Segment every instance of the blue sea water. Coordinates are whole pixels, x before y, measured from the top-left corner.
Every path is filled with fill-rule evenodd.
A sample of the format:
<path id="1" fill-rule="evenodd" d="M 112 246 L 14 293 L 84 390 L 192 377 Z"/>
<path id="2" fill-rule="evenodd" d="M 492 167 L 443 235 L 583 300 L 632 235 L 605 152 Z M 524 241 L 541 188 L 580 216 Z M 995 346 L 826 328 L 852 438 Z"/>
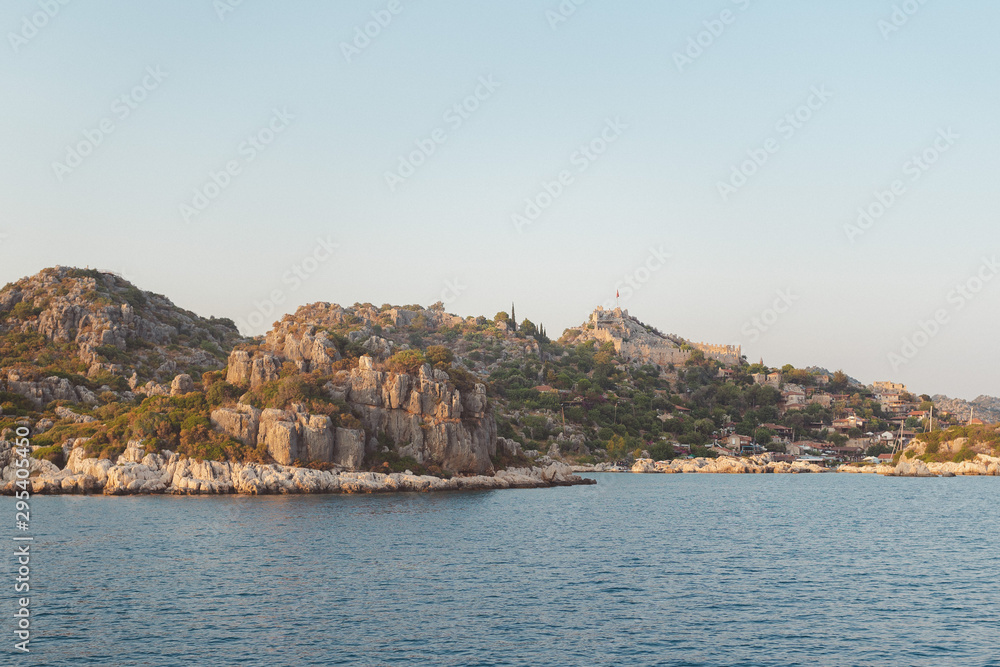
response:
<path id="1" fill-rule="evenodd" d="M 33 653 L 13 654 L 13 623 L 5 620 L 2 665 L 849 665 L 1000 665 L 996 639 L 1000 621 L 1000 480 L 993 478 L 918 479 L 852 475 L 599 475 L 595 486 L 509 491 L 357 496 L 202 497 L 34 497 L 32 566 Z M 4 561 L 5 581 L 12 581 L 12 558 Z M 10 595 L 5 596 L 4 618 L 10 619 Z"/>

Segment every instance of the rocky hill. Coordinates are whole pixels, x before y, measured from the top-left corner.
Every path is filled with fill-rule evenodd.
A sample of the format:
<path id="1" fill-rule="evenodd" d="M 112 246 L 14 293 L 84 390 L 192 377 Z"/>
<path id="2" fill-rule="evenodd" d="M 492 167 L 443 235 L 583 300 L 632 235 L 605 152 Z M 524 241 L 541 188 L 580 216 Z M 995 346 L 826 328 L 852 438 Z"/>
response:
<path id="1" fill-rule="evenodd" d="M 443 312 L 443 308 L 406 307 L 313 303 L 287 315 L 261 339 L 239 346 L 229 356 L 225 382 L 245 393 L 236 404 L 221 406 L 212 412 L 211 421 L 216 428 L 247 444 L 256 443 L 278 462 L 317 461 L 355 469 L 374 462 L 410 461 L 422 466 L 467 473 L 493 472 L 498 462 L 522 458 L 515 442 L 497 438 L 497 426 L 484 378 L 500 361 L 539 354 L 539 342 L 533 338 L 518 340 L 506 337 L 506 327 L 482 318 L 463 318 Z M 304 400 L 310 395 L 319 400 L 321 415 L 307 412 Z M 299 401 L 270 399 L 271 392 L 291 395 L 298 391 Z"/>
<path id="2" fill-rule="evenodd" d="M 55 266 L 5 286 L 0 293 L 0 377 L 12 384 L 7 390 L 27 396 L 38 408 L 52 400 L 84 400 L 93 404 L 93 390 L 127 392 L 148 381 L 171 380 L 179 373 L 198 375 L 207 370 L 222 368 L 229 351 L 241 338 L 234 324 L 228 319 L 204 318 L 178 307 L 164 296 L 144 291 L 112 273 Z"/>
<path id="3" fill-rule="evenodd" d="M 987 423 L 995 423 L 1000 422 L 1000 398 L 982 395 L 971 401 L 950 398 L 939 394 L 931 397 L 936 409 L 950 413 L 959 419 L 967 421 L 970 415 Z"/>
<path id="4" fill-rule="evenodd" d="M 462 318 L 445 313 L 442 307 L 310 304 L 285 317 L 263 337 L 242 340 L 229 320 L 205 319 L 178 308 L 164 297 L 140 290 L 113 274 L 58 267 L 7 286 L 0 294 L 1 337 L 4 354 L 0 358 L 0 399 L 6 438 L 16 423 L 34 424 L 35 443 L 52 460 L 69 461 L 73 447 L 84 447 L 86 456 L 112 461 L 129 447 L 141 446 L 150 453 L 173 452 L 197 458 L 311 466 L 321 468 L 435 471 L 439 473 L 492 474 L 501 466 L 527 462 L 516 443 L 497 436 L 497 425 L 483 378 L 491 366 L 509 358 L 540 353 L 536 339 L 505 340 L 504 326 L 482 318 Z"/>
<path id="5" fill-rule="evenodd" d="M 95 461 L 88 469 L 146 465 L 139 477 L 123 477 L 110 488 L 190 489 L 193 482 L 163 480 L 170 470 L 209 472 L 179 464 L 186 459 L 227 463 L 231 478 L 238 464 L 284 477 L 291 466 L 328 472 L 367 471 L 382 474 L 493 475 L 499 470 L 568 460 L 584 464 L 638 458 L 670 459 L 676 450 L 706 457 L 734 434 L 750 436 L 780 452 L 783 444 L 771 441 L 776 423 L 800 440 L 826 440 L 833 422 L 848 413 L 862 415 L 877 433 L 890 428 L 889 417 L 868 388 L 857 386 L 847 402 L 793 406 L 775 388 L 757 384 L 753 375 L 776 370 L 742 361 L 739 347 L 704 344 L 662 333 L 620 309 L 595 311 L 587 322 L 552 342 L 541 325 L 500 312 L 492 318 L 450 315 L 442 307 L 312 303 L 284 316 L 265 336 L 243 339 L 229 320 L 199 317 L 110 273 L 58 267 L 6 286 L 0 293 L 0 450 L 10 445 L 15 426 L 30 428 L 35 459 L 57 467 L 46 472 L 52 484 L 63 484 L 69 461 Z M 976 417 L 997 420 L 995 399 L 978 398 Z M 950 409 L 960 415 L 969 404 L 954 401 Z"/>

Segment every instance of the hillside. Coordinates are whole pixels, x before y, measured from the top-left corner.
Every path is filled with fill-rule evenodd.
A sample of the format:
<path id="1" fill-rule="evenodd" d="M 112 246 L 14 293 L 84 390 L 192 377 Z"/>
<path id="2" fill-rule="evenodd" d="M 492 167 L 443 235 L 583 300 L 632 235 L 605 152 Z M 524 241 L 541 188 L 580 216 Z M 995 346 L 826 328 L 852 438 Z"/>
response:
<path id="1" fill-rule="evenodd" d="M 234 324 L 228 319 L 204 318 L 178 307 L 164 296 L 141 290 L 112 273 L 55 266 L 6 286 L 0 292 L 0 372 L 8 381 L 37 383 L 29 397 L 38 406 L 61 397 L 72 401 L 65 382 L 45 382 L 45 377 L 69 381 L 72 392 L 92 403 L 91 391 L 127 392 L 148 381 L 170 380 L 179 373 L 196 374 L 223 366 L 229 350 L 241 338 Z"/>
<path id="2" fill-rule="evenodd" d="M 622 310 L 596 310 L 585 322 L 552 341 L 541 325 L 500 312 L 493 317 L 460 317 L 435 306 L 313 303 L 283 317 L 266 335 L 244 340 L 229 320 L 200 317 L 109 273 L 58 267 L 6 286 L 0 294 L 0 428 L 9 443 L 15 424 L 31 426 L 36 457 L 61 465 L 72 455 L 112 461 L 129 449 L 209 460 L 307 466 L 315 468 L 489 475 L 500 469 L 551 459 L 585 464 L 641 457 L 665 459 L 684 454 L 712 456 L 748 446 L 782 454 L 794 443 L 874 454 L 893 449 L 879 438 L 884 432 L 925 427 L 921 411 L 931 407 L 930 397 L 881 396 L 840 372 L 747 364 L 738 347 L 705 344 L 662 333 Z"/>
<path id="3" fill-rule="evenodd" d="M 950 398 L 939 394 L 931 397 L 937 409 L 941 411 L 946 411 L 963 419 L 967 419 L 971 416 L 987 423 L 995 423 L 1000 422 L 1000 398 L 982 395 L 971 401 Z"/>

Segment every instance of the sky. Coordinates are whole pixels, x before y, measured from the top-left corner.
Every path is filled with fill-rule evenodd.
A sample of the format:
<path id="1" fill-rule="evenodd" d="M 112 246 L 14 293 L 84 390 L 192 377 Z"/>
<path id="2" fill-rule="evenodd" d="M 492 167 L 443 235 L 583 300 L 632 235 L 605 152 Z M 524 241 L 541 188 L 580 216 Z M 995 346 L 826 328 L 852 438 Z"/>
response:
<path id="1" fill-rule="evenodd" d="M 696 341 L 741 345 L 750 361 L 841 369 L 862 381 L 901 380 L 914 392 L 957 396 L 1000 395 L 997 233 L 1000 64 L 1000 4 L 987 2 L 724 0 L 685 2 L 383 0 L 330 2 L 242 0 L 104 1 L 12 0 L 0 7 L 0 135 L 0 281 L 13 281 L 55 264 L 112 270 L 200 315 L 232 318 L 245 334 L 263 334 L 280 315 L 308 302 L 445 305 L 450 313 L 491 316 L 515 302 L 517 317 L 543 323 L 551 336 L 584 321 L 596 306 L 618 304 L 646 323 Z"/>

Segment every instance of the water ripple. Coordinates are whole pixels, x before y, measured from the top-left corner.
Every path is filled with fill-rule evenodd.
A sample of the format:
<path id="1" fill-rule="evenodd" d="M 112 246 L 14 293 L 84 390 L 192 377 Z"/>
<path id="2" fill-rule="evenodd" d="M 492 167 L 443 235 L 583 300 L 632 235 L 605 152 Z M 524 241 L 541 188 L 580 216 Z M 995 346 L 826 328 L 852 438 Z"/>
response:
<path id="1" fill-rule="evenodd" d="M 999 665 L 992 642 L 1000 617 L 1000 584 L 995 576 L 1000 545 L 995 478 L 916 480 L 862 476 L 601 475 L 597 486 L 515 491 L 365 496 L 35 498 L 34 651 L 25 665 L 781 665 Z"/>

